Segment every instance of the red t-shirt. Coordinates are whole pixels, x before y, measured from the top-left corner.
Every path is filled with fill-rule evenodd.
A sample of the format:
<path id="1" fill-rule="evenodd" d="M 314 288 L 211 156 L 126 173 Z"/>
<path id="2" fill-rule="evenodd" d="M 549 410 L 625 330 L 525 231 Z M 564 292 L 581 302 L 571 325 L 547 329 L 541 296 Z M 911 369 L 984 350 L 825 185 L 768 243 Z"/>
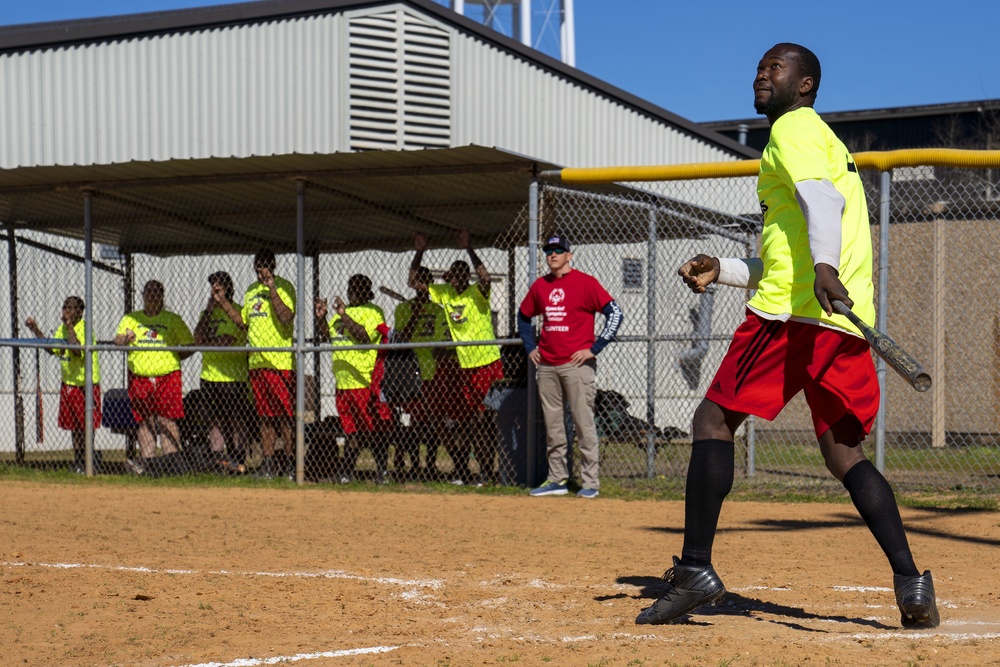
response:
<path id="1" fill-rule="evenodd" d="M 543 365 L 561 365 L 569 362 L 572 354 L 577 351 L 591 348 L 595 340 L 594 331 L 594 316 L 613 300 L 609 294 L 594 277 L 575 269 L 558 279 L 550 273 L 534 282 L 520 306 L 520 312 L 527 317 L 544 316 L 538 347 Z"/>

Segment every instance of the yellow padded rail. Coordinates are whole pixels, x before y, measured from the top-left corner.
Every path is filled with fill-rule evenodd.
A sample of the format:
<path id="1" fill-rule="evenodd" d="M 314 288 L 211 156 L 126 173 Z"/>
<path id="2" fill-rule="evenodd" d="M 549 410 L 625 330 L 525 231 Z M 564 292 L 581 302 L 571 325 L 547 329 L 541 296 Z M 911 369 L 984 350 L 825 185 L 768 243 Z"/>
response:
<path id="1" fill-rule="evenodd" d="M 603 167 L 599 168 L 566 168 L 559 171 L 543 172 L 541 177 L 555 177 L 568 184 L 689 180 L 756 176 L 759 170 L 759 160 L 742 160 L 742 161 L 643 166 Z M 874 169 L 885 172 L 898 167 L 934 166 L 977 168 L 987 168 L 1000 167 L 1000 150 L 926 149 L 908 149 L 884 152 L 861 152 L 854 155 L 857 166 L 861 169 Z"/>

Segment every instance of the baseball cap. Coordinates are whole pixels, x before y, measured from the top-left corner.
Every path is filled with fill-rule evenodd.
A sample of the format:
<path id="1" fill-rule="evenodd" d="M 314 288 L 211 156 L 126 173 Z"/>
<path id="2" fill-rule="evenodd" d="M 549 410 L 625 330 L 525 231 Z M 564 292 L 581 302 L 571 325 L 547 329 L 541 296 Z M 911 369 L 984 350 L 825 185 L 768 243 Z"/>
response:
<path id="1" fill-rule="evenodd" d="M 567 252 L 571 252 L 571 247 L 567 239 L 562 235 L 554 235 L 547 238 L 542 248 L 543 251 L 548 251 L 554 249 L 561 249 Z"/>

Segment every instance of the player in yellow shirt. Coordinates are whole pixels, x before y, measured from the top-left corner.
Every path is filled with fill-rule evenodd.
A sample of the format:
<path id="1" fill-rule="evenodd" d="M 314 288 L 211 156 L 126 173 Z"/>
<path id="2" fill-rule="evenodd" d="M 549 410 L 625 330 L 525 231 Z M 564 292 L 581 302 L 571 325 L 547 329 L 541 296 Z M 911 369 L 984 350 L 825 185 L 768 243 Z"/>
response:
<path id="1" fill-rule="evenodd" d="M 727 353 L 693 419 L 693 442 L 686 486 L 683 555 L 663 577 L 668 583 L 666 594 L 639 615 L 636 623 L 666 624 L 701 606 L 719 601 L 726 591 L 710 560 L 721 506 L 734 480 L 734 434 L 750 413 L 771 420 L 802 390 L 812 413 L 815 432 L 828 469 L 845 486 L 854 504 L 890 563 L 902 625 L 907 628 L 932 628 L 940 624 L 930 570 L 920 574 L 914 562 L 891 487 L 861 449 L 878 411 L 879 387 L 869 347 L 856 329 L 832 309 L 831 300 L 841 300 L 871 325 L 874 320 L 871 237 L 864 191 L 855 163 L 845 146 L 813 110 L 821 74 L 819 59 L 807 48 L 784 42 L 771 48 L 760 60 L 753 85 L 757 112 L 766 115 L 771 125 L 770 138 L 761 158 L 757 190 L 763 216 L 760 258 L 746 260 L 698 255 L 677 270 L 685 283 L 697 294 L 714 282 L 757 290 Z"/>
<path id="2" fill-rule="evenodd" d="M 359 452 L 366 447 L 370 448 L 376 463 L 376 478 L 379 483 L 389 482 L 387 443 L 377 438 L 375 434 L 389 430 L 392 424 L 390 411 L 380 396 L 381 361 L 377 349 L 333 351 L 332 358 L 336 387 L 335 399 L 341 425 L 346 437 L 346 459 L 343 463 L 341 482 L 351 482 L 355 473 L 355 465 Z M 370 302 L 374 297 L 370 277 L 356 273 L 348 279 L 347 304 L 338 296 L 334 298 L 334 316 L 327 323 L 328 303 L 324 298 L 315 301 L 316 328 L 320 340 L 343 346 L 377 344 L 383 342 L 388 331 L 382 309 Z"/>
<path id="3" fill-rule="evenodd" d="M 486 414 L 484 400 L 493 382 L 503 378 L 499 347 L 494 344 L 478 346 L 459 346 L 456 351 L 460 368 L 455 379 L 447 378 L 447 386 L 457 393 L 445 398 L 448 418 L 462 423 L 461 435 L 453 433 L 450 438 L 450 454 L 456 467 L 454 483 L 461 484 L 471 481 L 469 466 L 470 443 L 475 442 L 477 449 L 476 457 L 480 467 L 480 484 L 496 478 L 495 457 L 497 450 L 497 435 L 492 416 Z M 466 228 L 458 232 L 458 245 L 467 251 L 478 280 L 475 284 L 470 284 L 471 271 L 466 261 L 455 261 L 444 275 L 445 284 L 425 284 L 418 274 L 427 245 L 427 238 L 419 232 L 414 239 L 415 255 L 410 267 L 409 284 L 413 289 L 427 289 L 432 302 L 440 305 L 445 311 L 452 340 L 461 342 L 496 340 L 489 302 L 491 281 L 489 272 L 470 244 L 470 234 Z M 445 374 L 449 369 L 442 363 L 436 372 Z"/>
<path id="4" fill-rule="evenodd" d="M 453 379 L 457 371 L 457 359 L 454 348 L 418 348 L 414 352 L 418 362 L 421 381 L 420 395 L 401 407 L 403 411 L 411 416 L 412 429 L 401 431 L 396 450 L 396 471 L 403 469 L 404 455 L 409 455 L 411 472 L 422 466 L 425 475 L 436 473 L 437 452 L 441 442 L 447 442 L 444 418 L 447 402 L 447 384 L 441 379 L 449 373 L 437 373 L 440 365 L 449 365 L 453 369 L 449 376 Z M 414 288 L 414 298 L 398 304 L 394 312 L 393 342 L 440 342 L 450 340 L 446 314 L 441 306 L 430 302 L 429 290 L 425 288 Z M 416 284 L 426 286 L 433 283 L 433 275 L 429 268 L 420 265 L 417 270 Z M 419 446 L 422 441 L 427 447 L 425 463 L 420 467 Z"/>
<path id="5" fill-rule="evenodd" d="M 238 473 L 244 471 L 242 462 L 245 458 L 246 430 L 245 425 L 248 385 L 248 361 L 246 352 L 202 352 L 201 394 L 208 412 L 210 457 L 206 463 L 219 471 Z M 210 294 L 194 331 L 194 338 L 197 345 L 225 347 L 232 346 L 242 347 L 246 345 L 246 332 L 227 315 L 224 304 L 234 311 L 242 311 L 242 305 L 233 300 L 234 287 L 231 276 L 222 270 L 209 275 Z"/>
<path id="6" fill-rule="evenodd" d="M 53 349 L 47 351 L 60 359 L 61 365 L 61 376 L 60 403 L 57 424 L 62 430 L 70 430 L 74 456 L 72 471 L 78 474 L 85 474 L 85 368 L 83 352 L 77 350 Z M 85 307 L 84 301 L 79 296 L 68 296 L 62 305 L 61 322 L 52 337 L 72 345 L 82 345 L 85 336 L 83 316 Z M 97 352 L 92 352 L 93 411 L 92 416 L 94 430 L 100 427 L 102 414 L 101 407 L 100 374 Z M 25 324 L 37 338 L 47 338 L 36 321 L 29 317 Z M 98 453 L 94 451 L 95 469 L 100 467 L 97 461 Z"/>
<path id="7" fill-rule="evenodd" d="M 164 308 L 164 287 L 159 281 L 151 280 L 145 284 L 142 294 L 144 304 L 143 309 L 125 315 L 119 323 L 114 344 L 131 348 L 127 356 L 128 376 L 128 394 L 134 419 L 138 423 L 137 438 L 143 459 L 141 463 L 130 459 L 125 462 L 133 473 L 154 476 L 187 472 L 187 464 L 180 449 L 180 433 L 176 420 L 184 416 L 182 391 L 181 360 L 190 356 L 192 352 L 157 350 L 157 348 L 183 346 L 193 344 L 193 336 L 179 315 Z M 156 458 L 157 435 L 164 455 Z"/>
<path id="8" fill-rule="evenodd" d="M 255 475 L 266 479 L 283 476 L 293 477 L 294 461 L 293 417 L 294 393 L 294 352 L 288 351 L 257 351 L 249 353 L 249 378 L 260 422 L 260 436 L 263 453 L 263 460 Z M 289 281 L 275 274 L 276 258 L 272 250 L 263 247 L 254 255 L 253 266 L 258 278 L 245 292 L 242 310 L 220 304 L 235 325 L 247 333 L 248 345 L 252 347 L 293 347 L 293 342 L 296 299 L 295 288 Z M 283 461 L 275 462 L 275 444 L 279 434 L 283 443 Z"/>

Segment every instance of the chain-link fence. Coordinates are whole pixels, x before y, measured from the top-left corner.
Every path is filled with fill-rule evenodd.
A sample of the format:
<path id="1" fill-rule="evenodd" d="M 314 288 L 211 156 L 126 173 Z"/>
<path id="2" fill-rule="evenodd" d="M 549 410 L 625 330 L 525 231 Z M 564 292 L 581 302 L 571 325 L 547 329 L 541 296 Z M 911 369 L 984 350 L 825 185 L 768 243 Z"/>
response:
<path id="1" fill-rule="evenodd" d="M 1000 160 L 998 153 L 954 151 L 943 167 L 936 153 L 921 166 L 864 171 L 875 252 L 875 277 L 881 327 L 925 365 L 935 381 L 931 391 L 919 394 L 877 358 L 885 406 L 865 448 L 898 488 L 996 489 L 1000 469 L 1000 352 L 997 269 L 989 257 L 1000 238 L 996 169 L 975 167 Z M 543 188 L 540 224 L 585 237 L 592 245 L 575 257 L 577 266 L 597 273 L 624 304 L 627 323 L 618 342 L 601 355 L 601 391 L 624 407 L 646 444 L 645 457 L 627 439 L 606 428 L 603 437 L 603 474 L 682 486 L 690 448 L 669 445 L 688 442 L 677 432 L 685 430 L 745 312 L 746 291 L 723 286 L 698 296 L 683 288 L 675 270 L 696 253 L 733 257 L 754 255 L 762 217 L 756 208 L 755 177 L 735 175 L 721 181 L 704 175 L 734 173 L 733 165 L 670 166 L 668 179 L 630 182 L 630 191 L 600 200 L 585 186 L 551 185 Z M 801 394 L 772 422 L 751 417 L 737 434 L 739 484 L 835 488 L 816 444 L 808 409 Z M 566 181 L 601 183 L 600 170 L 566 170 Z M 857 158 L 863 168 L 879 159 L 879 153 Z M 629 169 L 608 169 L 621 182 L 628 179 Z M 920 163 L 920 154 L 910 151 L 909 164 Z M 749 163 L 735 172 L 755 173 Z M 702 178 L 683 178 L 685 170 Z"/>
<path id="2" fill-rule="evenodd" d="M 756 255 L 760 218 L 752 173 L 702 167 L 695 178 L 579 185 L 532 179 L 525 169 L 383 170 L 290 178 L 177 178 L 135 185 L 1 193 L 8 254 L 11 334 L 0 354 L 1 462 L 151 476 L 203 472 L 322 482 L 451 481 L 529 485 L 545 479 L 545 444 L 527 361 L 516 335 L 516 310 L 534 277 L 546 271 L 537 240 L 559 231 L 573 243 L 573 266 L 596 277 L 625 312 L 618 338 L 598 356 L 595 419 L 601 444 L 601 477 L 636 486 L 683 487 L 691 417 L 745 312 L 746 291 L 722 287 L 697 296 L 682 287 L 675 269 L 696 253 L 742 257 Z M 931 391 L 920 395 L 883 367 L 885 407 L 868 448 L 897 486 L 996 488 L 1000 400 L 997 271 L 988 256 L 997 239 L 996 174 L 987 168 L 907 167 L 885 177 L 866 171 L 881 315 L 890 334 L 925 364 L 935 380 Z M 740 483 L 791 486 L 832 485 L 814 440 L 807 408 L 800 396 L 773 422 L 750 419 L 738 435 Z M 84 345 L 97 361 L 85 364 Z"/>

